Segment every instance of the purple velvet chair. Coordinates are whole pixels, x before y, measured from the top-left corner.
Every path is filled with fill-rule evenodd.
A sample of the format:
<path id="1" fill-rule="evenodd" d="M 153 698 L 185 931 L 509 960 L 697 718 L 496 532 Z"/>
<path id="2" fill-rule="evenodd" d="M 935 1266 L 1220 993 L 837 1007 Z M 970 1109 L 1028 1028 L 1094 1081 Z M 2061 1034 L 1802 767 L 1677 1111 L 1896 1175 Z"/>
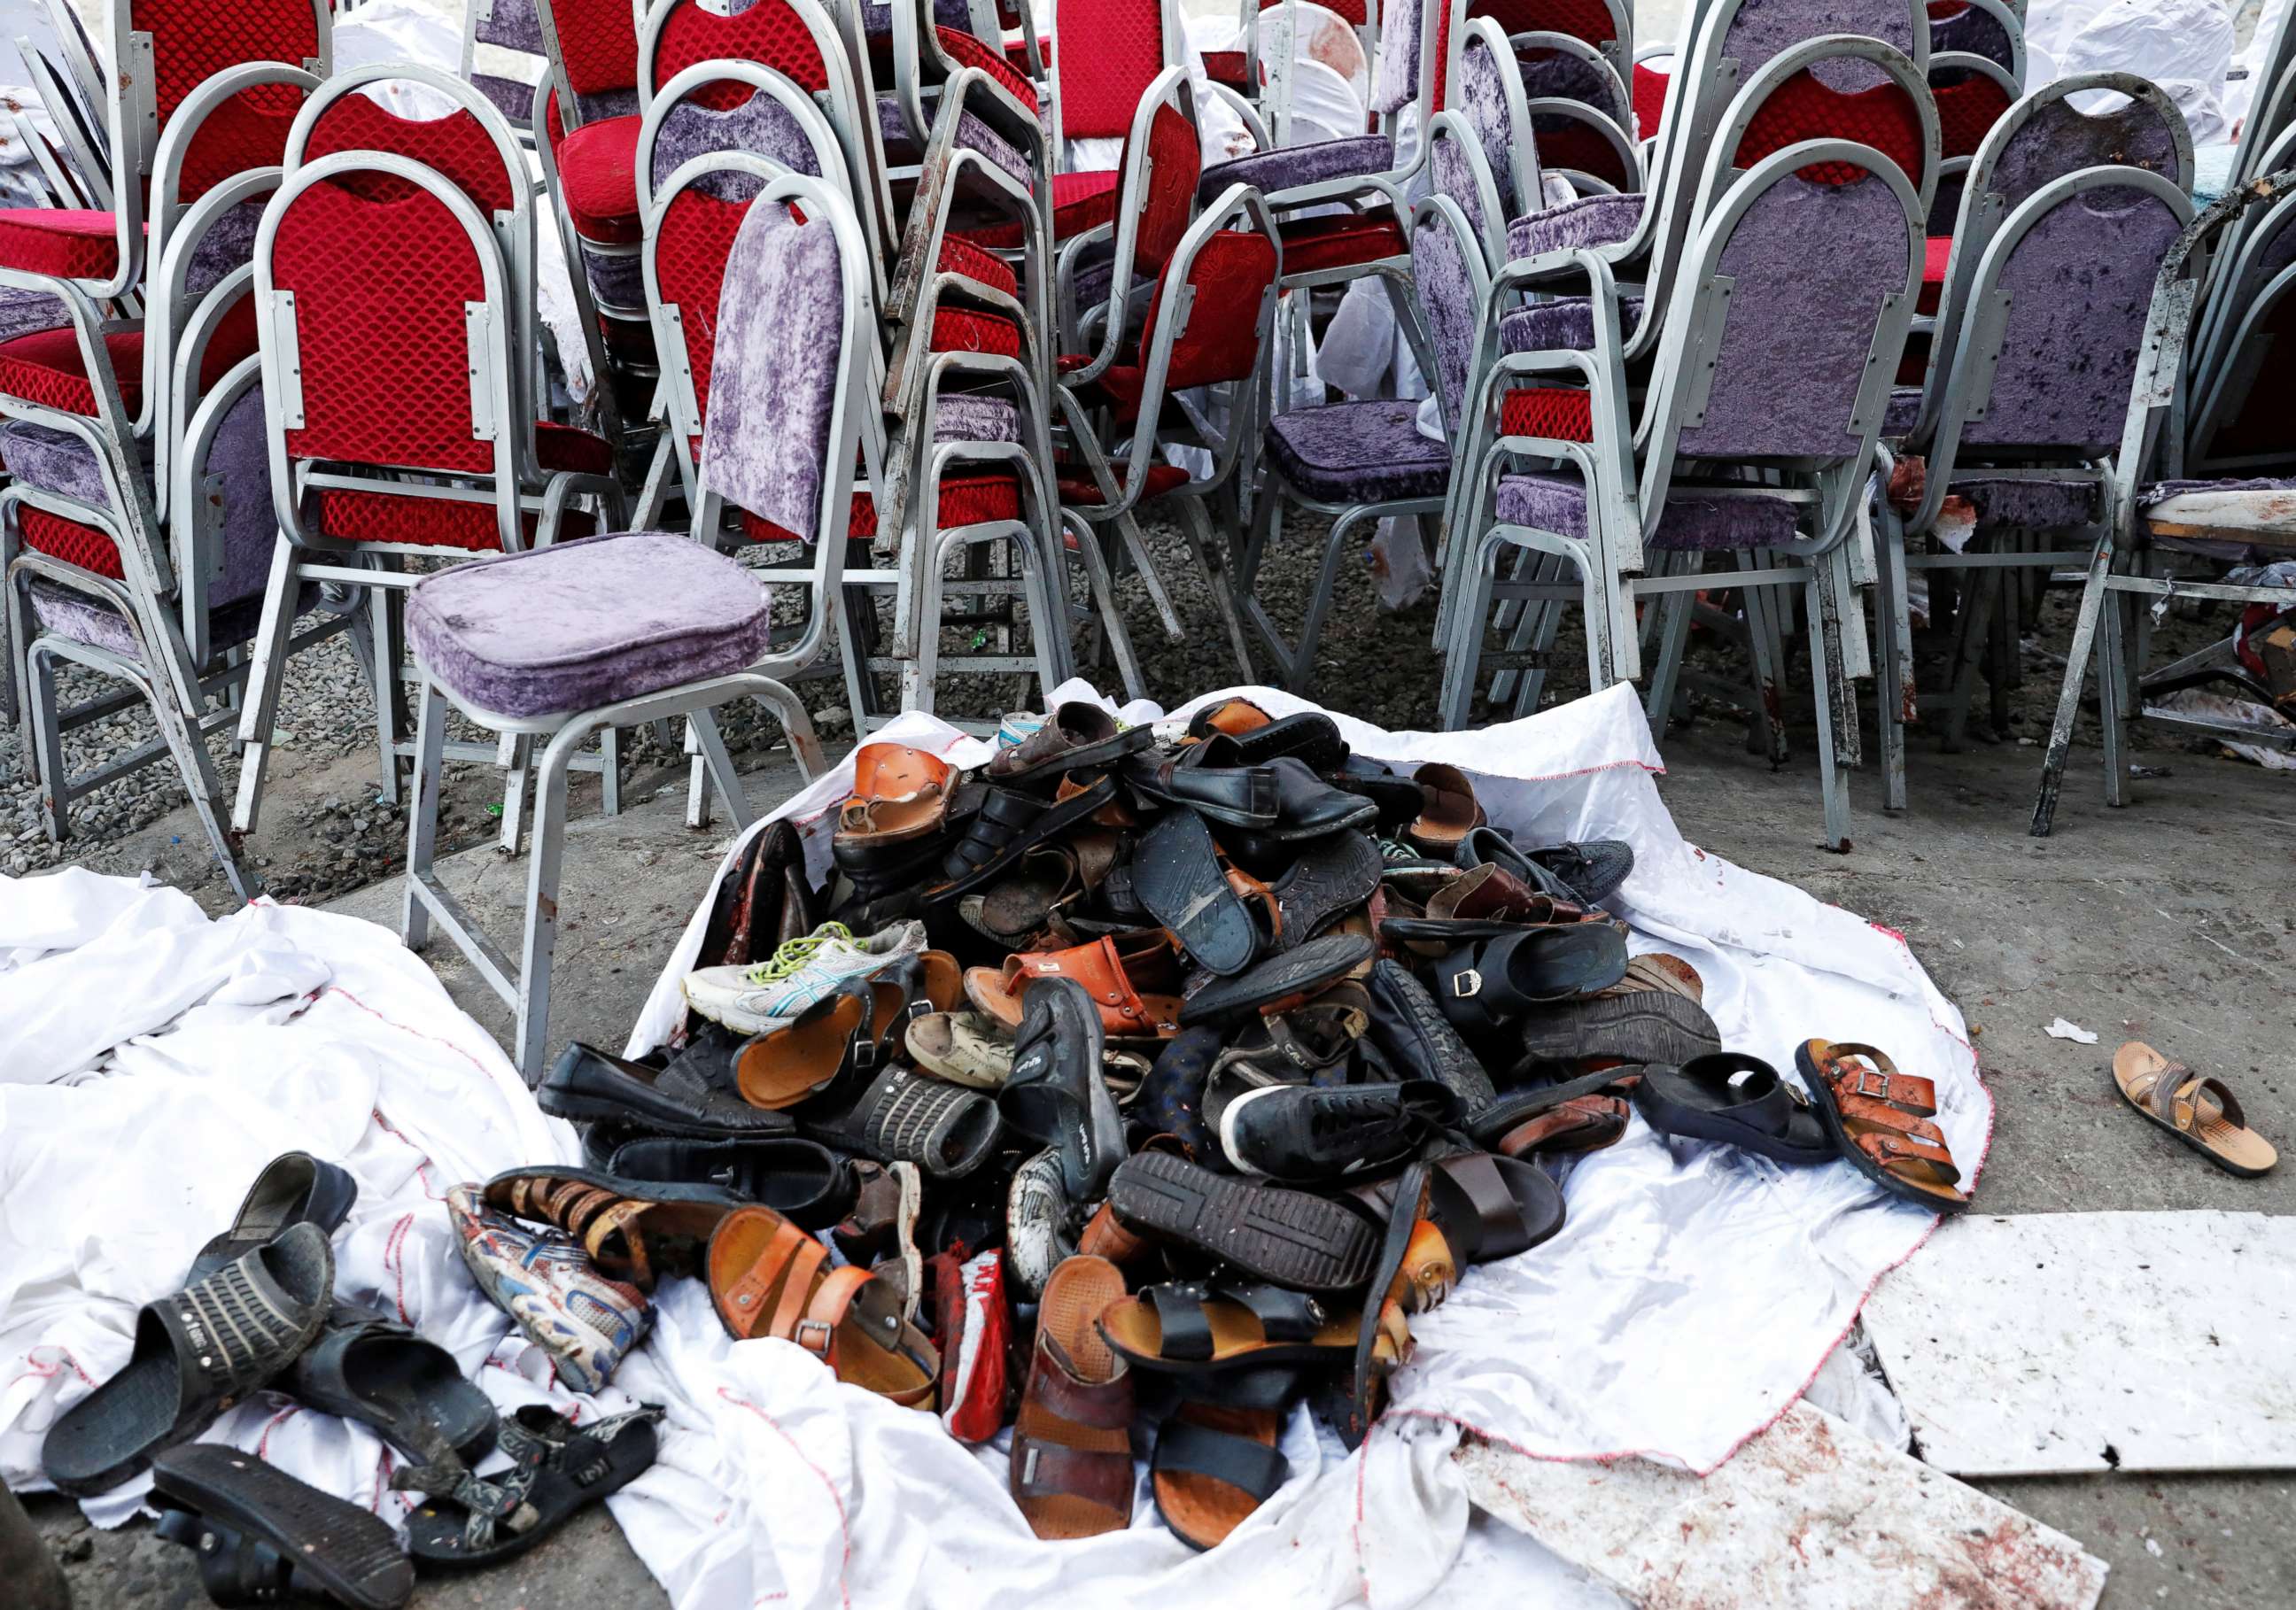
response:
<path id="1" fill-rule="evenodd" d="M 1694 572 L 1715 552 L 1755 558 L 1732 582 L 1747 600 L 1758 675 L 1775 689 L 1764 591 L 1791 585 L 1807 595 L 1828 844 L 1847 844 L 1845 764 L 1856 764 L 1856 719 L 1848 688 L 1867 657 L 1852 594 L 1857 519 L 1890 387 L 1920 280 L 1923 198 L 1900 170 L 1873 148 L 1834 139 L 1792 143 L 1739 172 L 1712 159 L 1707 182 L 1717 190 L 1667 315 L 1648 392 L 1632 416 L 1616 307 L 1601 260 L 1582 253 L 1581 268 L 1595 283 L 1593 348 L 1511 356 L 1469 399 L 1480 418 L 1463 446 L 1463 472 L 1477 477 L 1454 510 L 1480 539 L 1446 571 L 1448 642 L 1440 715 L 1447 727 L 1463 724 L 1485 659 L 1484 639 L 1506 552 L 1526 549 L 1555 556 L 1576 571 L 1585 609 L 1590 679 L 1598 687 L 1641 674 L 1635 606 L 1657 599 L 1667 619 L 1649 697 L 1654 720 L 1669 712 L 1692 596 L 1710 581 L 1693 573 L 1653 575 L 1661 557 Z M 1501 426 L 1512 373 L 1572 374 L 1583 381 L 1592 428 L 1585 440 Z"/>
<path id="2" fill-rule="evenodd" d="M 758 697 L 779 716 L 804 777 L 816 775 L 824 762 L 802 702 L 781 678 L 810 666 L 827 646 L 853 507 L 849 475 L 873 404 L 868 359 L 874 349 L 867 250 L 850 205 L 831 184 L 788 174 L 771 179 L 745 211 L 729 252 L 728 280 L 749 292 L 723 309 L 716 401 L 703 431 L 704 503 L 720 500 L 804 544 L 809 561 L 799 576 L 814 603 L 797 641 L 774 648 L 768 574 L 746 568 L 701 540 L 660 532 L 620 533 L 479 560 L 426 576 L 408 600 L 408 631 L 422 680 L 415 807 L 411 813 L 403 936 L 419 950 L 435 919 L 516 1013 L 513 1058 L 530 1084 L 545 1071 L 569 765 L 591 736 L 620 726 L 684 718 L 738 830 L 752 816 L 710 712 L 733 699 Z M 447 705 L 489 731 L 547 740 L 540 760 L 523 943 L 515 971 L 436 876 L 433 867 Z"/>
<path id="3" fill-rule="evenodd" d="M 2145 636 L 2124 617 L 2133 604 L 2172 596 L 2285 609 L 2296 605 L 2296 587 L 2272 585 L 2223 567 L 2259 565 L 2296 557 L 2296 438 L 2282 394 L 2267 392 L 2257 423 L 2281 443 L 2276 473 L 2209 474 L 2210 463 L 2194 458 L 2179 429 L 2191 402 L 2190 338 L 2210 296 L 2247 292 L 2210 268 L 2233 230 L 2288 203 L 2296 171 L 2284 170 L 2251 179 L 2200 213 L 2177 238 L 2160 268 L 2144 324 L 2110 492 L 2110 511 L 2090 559 L 2030 830 L 2037 837 L 2050 833 L 2084 688 L 2094 661 L 2103 733 L 2104 797 L 2109 806 L 2127 804 L 2128 723 L 2139 717 L 2218 736 L 2284 745 L 2286 730 L 2169 708 L 2144 697 L 2163 682 L 2191 680 L 2190 665 L 2163 668 L 2182 676 L 2145 675 Z"/>

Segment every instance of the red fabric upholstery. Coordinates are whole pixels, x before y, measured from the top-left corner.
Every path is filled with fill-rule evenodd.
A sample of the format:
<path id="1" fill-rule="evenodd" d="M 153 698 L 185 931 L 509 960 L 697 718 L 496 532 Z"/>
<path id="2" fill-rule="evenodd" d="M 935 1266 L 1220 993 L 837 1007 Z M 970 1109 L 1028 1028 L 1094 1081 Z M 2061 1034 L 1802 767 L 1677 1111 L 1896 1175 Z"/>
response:
<path id="1" fill-rule="evenodd" d="M 1792 143 L 1817 138 L 1844 139 L 1870 146 L 1896 164 L 1906 178 L 1918 189 L 1924 176 L 1924 149 L 1918 110 L 1901 88 L 1890 81 L 1852 94 L 1833 91 L 1806 69 L 1784 81 L 1752 115 L 1734 157 L 1742 169 Z M 1862 178 L 1864 170 L 1850 163 L 1818 163 L 1800 171 L 1800 177 L 1814 183 L 1839 184 Z"/>
<path id="2" fill-rule="evenodd" d="M 1926 315 L 1934 315 L 1939 306 L 1953 245 L 1952 236 L 1933 236 L 1926 238 L 1923 282 L 1918 297 L 1917 312 Z"/>
<path id="3" fill-rule="evenodd" d="M 1478 0 L 1468 8 L 1468 20 L 1488 16 L 1496 20 L 1509 36 L 1532 31 L 1561 34 L 1600 47 L 1616 38 L 1616 29 L 1608 7 L 1599 0 Z"/>
<path id="4" fill-rule="evenodd" d="M 96 413 L 94 388 L 86 371 L 76 334 L 69 326 L 20 336 L 0 346 L 0 393 L 91 418 Z M 231 367 L 258 348 L 252 293 L 243 294 L 218 323 L 202 360 L 199 382 L 203 388 L 213 385 Z M 144 334 L 140 329 L 111 332 L 103 338 L 126 411 L 133 416 L 143 407 Z"/>
<path id="5" fill-rule="evenodd" d="M 1501 434 L 1568 441 L 1592 442 L 1593 437 L 1590 393 L 1579 389 L 1559 387 L 1531 387 L 1511 389 L 1502 401 Z"/>
<path id="6" fill-rule="evenodd" d="M 117 218 L 111 211 L 28 208 L 0 209 L 0 265 L 16 270 L 69 278 L 102 280 L 119 271 Z"/>
<path id="7" fill-rule="evenodd" d="M 1656 136 L 1661 120 L 1666 95 L 1671 82 L 1671 76 L 1636 62 L 1632 69 L 1631 97 L 1639 138 L 1646 141 Z"/>
<path id="8" fill-rule="evenodd" d="M 1067 239 L 1113 220 L 1121 174 L 1117 170 L 1087 170 L 1054 175 L 1054 233 L 1056 241 Z M 1021 242 L 1019 225 L 999 225 L 963 231 L 962 239 L 977 245 L 999 249 L 1016 249 Z"/>
<path id="9" fill-rule="evenodd" d="M 1208 51 L 1201 53 L 1207 77 L 1212 81 L 1241 90 L 1250 90 L 1245 53 L 1239 50 L 1228 51 Z"/>
<path id="10" fill-rule="evenodd" d="M 363 93 L 341 95 L 326 107 L 311 131 L 304 151 L 308 160 L 349 150 L 401 153 L 432 168 L 449 179 L 486 214 L 507 210 L 514 205 L 513 178 L 487 129 L 471 111 L 459 109 L 430 121 L 401 119 Z M 410 183 L 380 173 L 353 174 L 335 181 L 370 199 L 396 201 L 414 192 Z M 526 176 L 521 171 L 514 182 L 522 189 Z"/>
<path id="11" fill-rule="evenodd" d="M 1957 83 L 1931 86 L 1939 114 L 1941 156 L 1948 158 L 1973 156 L 1985 135 L 2011 105 L 2010 94 L 1991 78 L 1974 72 Z"/>
<path id="12" fill-rule="evenodd" d="M 1568 168 L 1589 174 L 1623 190 L 1635 188 L 1636 183 L 1615 148 L 1590 126 L 1573 118 L 1559 117 L 1550 119 L 1556 127 L 1535 129 L 1534 141 L 1541 168 Z"/>
<path id="13" fill-rule="evenodd" d="M 161 127 L 202 81 L 228 68 L 250 62 L 278 62 L 297 66 L 320 54 L 315 9 L 308 0 L 135 0 L 130 8 L 130 27 L 152 36 L 153 95 Z M 291 86 L 267 86 L 250 93 L 291 117 L 301 96 Z"/>
<path id="14" fill-rule="evenodd" d="M 657 276 L 663 301 L 679 306 L 697 406 L 706 419 L 725 263 L 750 203 L 724 200 L 690 187 L 678 192 L 665 207 L 655 248 Z"/>
<path id="15" fill-rule="evenodd" d="M 1021 500 L 1018 483 L 1010 474 L 976 470 L 945 475 L 940 483 L 937 511 L 939 529 L 947 530 L 964 526 L 1021 519 Z M 864 541 L 877 535 L 877 515 L 871 494 L 864 491 L 855 493 L 849 518 L 849 538 Z M 793 533 L 744 510 L 740 519 L 744 536 L 758 542 L 791 542 L 800 540 Z"/>
<path id="16" fill-rule="evenodd" d="M 1124 137 L 1151 82 L 1166 64 L 1160 0 L 1058 0 L 1056 30 L 1074 39 L 1090 41 L 1090 50 L 1072 53 L 1062 78 L 1058 111 L 1062 129 L 1068 138 Z"/>
<path id="17" fill-rule="evenodd" d="M 205 119 L 184 152 L 177 192 L 179 201 L 187 205 L 232 176 L 253 168 L 278 164 L 283 155 L 287 135 L 304 97 L 291 86 L 262 86 L 243 91 L 217 106 Z"/>
<path id="18" fill-rule="evenodd" d="M 461 503 L 354 489 L 313 488 L 308 495 L 305 514 L 313 530 L 342 540 L 472 552 L 495 552 L 500 548 L 494 505 L 490 503 Z M 587 512 L 570 510 L 560 518 L 554 540 L 570 540 L 593 534 L 594 521 Z M 522 511 L 520 527 L 529 543 L 538 531 L 539 515 Z"/>
<path id="19" fill-rule="evenodd" d="M 1063 463 L 1056 466 L 1058 494 L 1063 503 L 1098 504 L 1103 501 L 1101 492 L 1086 470 L 1080 465 Z M 1139 502 L 1163 496 L 1188 482 L 1189 473 L 1177 466 L 1160 462 L 1149 467 Z M 1116 470 L 1119 486 L 1130 485 L 1127 472 L 1120 468 Z"/>
<path id="20" fill-rule="evenodd" d="M 1160 274 L 1182 239 L 1193 217 L 1194 198 L 1201 173 L 1201 146 L 1194 130 L 1177 110 L 1166 104 L 1152 115 L 1148 136 L 1150 171 L 1136 241 L 1136 273 Z M 1130 154 L 1128 151 L 1124 166 L 1129 167 Z"/>
<path id="21" fill-rule="evenodd" d="M 715 15 L 693 0 L 681 0 L 663 23 L 654 64 L 654 88 L 659 89 L 678 72 L 699 62 L 723 60 L 751 61 L 776 70 L 812 94 L 828 87 L 828 71 L 820 46 L 802 17 L 781 0 L 758 0 L 737 15 Z M 748 85 L 730 81 L 704 87 L 693 98 L 719 110 L 742 102 L 754 92 Z"/>
<path id="22" fill-rule="evenodd" d="M 635 243 L 641 238 L 635 168 L 642 118 L 633 115 L 588 123 L 567 135 L 555 151 L 562 198 L 577 233 L 593 241 L 610 244 Z"/>
<path id="23" fill-rule="evenodd" d="M 427 470 L 487 473 L 496 462 L 492 444 L 473 439 L 464 303 L 488 298 L 480 259 L 462 225 L 437 198 L 418 193 L 395 204 L 368 200 L 333 186 L 319 185 L 297 195 L 277 224 L 274 246 L 274 283 L 296 294 L 305 426 L 287 431 L 287 450 L 293 455 Z"/>
<path id="24" fill-rule="evenodd" d="M 943 305 L 935 307 L 930 350 L 938 353 L 980 353 L 1016 358 L 1021 354 L 1019 325 L 1008 319 L 991 314 Z"/>
<path id="25" fill-rule="evenodd" d="M 112 538 L 99 529 L 27 504 L 20 504 L 17 512 L 24 546 L 95 574 L 117 580 L 125 579 L 119 551 Z"/>
<path id="26" fill-rule="evenodd" d="M 567 86 L 578 95 L 635 87 L 637 46 L 634 9 L 627 0 L 539 0 L 554 27 Z"/>
<path id="27" fill-rule="evenodd" d="M 999 52 L 964 31 L 943 26 L 935 29 L 941 50 L 957 67 L 978 67 L 1002 85 L 1031 112 L 1040 110 L 1037 94 L 1032 81 L 1015 69 Z"/>
<path id="28" fill-rule="evenodd" d="M 577 428 L 545 421 L 536 423 L 537 462 L 545 471 L 566 471 L 593 475 L 610 475 L 613 468 L 613 447 L 605 438 Z"/>
<path id="29" fill-rule="evenodd" d="M 1283 269 L 1287 276 L 1376 262 L 1388 257 L 1407 256 L 1410 248 L 1400 225 L 1390 211 L 1383 208 L 1375 212 L 1325 215 L 1282 220 L 1278 226 L 1283 243 Z"/>
<path id="30" fill-rule="evenodd" d="M 943 272 L 963 274 L 1005 294 L 1017 297 L 1020 283 L 1014 267 L 993 253 L 955 235 L 945 235 L 937 264 Z"/>

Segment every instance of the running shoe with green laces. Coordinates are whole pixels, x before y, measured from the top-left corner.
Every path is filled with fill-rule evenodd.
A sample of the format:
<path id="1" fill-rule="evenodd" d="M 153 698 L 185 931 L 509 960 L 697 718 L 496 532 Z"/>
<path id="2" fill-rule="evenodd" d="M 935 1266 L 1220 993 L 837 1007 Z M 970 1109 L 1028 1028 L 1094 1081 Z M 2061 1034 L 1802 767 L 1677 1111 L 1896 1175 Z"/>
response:
<path id="1" fill-rule="evenodd" d="M 681 987 L 688 1005 L 698 1014 L 743 1035 L 758 1035 L 783 1026 L 847 979 L 870 977 L 898 960 L 920 953 L 926 948 L 923 922 L 910 919 L 864 939 L 857 939 L 842 923 L 826 922 L 808 936 L 783 942 L 766 962 L 751 965 L 703 968 L 686 976 Z"/>

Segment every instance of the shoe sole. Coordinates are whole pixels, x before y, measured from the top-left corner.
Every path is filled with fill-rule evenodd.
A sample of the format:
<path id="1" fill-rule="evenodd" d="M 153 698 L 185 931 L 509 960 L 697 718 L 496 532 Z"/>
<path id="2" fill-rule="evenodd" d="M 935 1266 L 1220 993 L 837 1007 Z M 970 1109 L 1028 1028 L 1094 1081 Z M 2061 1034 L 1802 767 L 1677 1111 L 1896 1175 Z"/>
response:
<path id="1" fill-rule="evenodd" d="M 1637 991 L 1624 995 L 1595 998 L 1527 1014 L 1521 1028 L 1525 1063 L 1578 1063 L 1586 1058 L 1604 1058 L 1632 1065 L 1677 1065 L 1721 1048 L 1714 1023 L 1699 1003 L 1669 991 Z"/>
<path id="2" fill-rule="evenodd" d="M 1174 1155 L 1147 1152 L 1121 1165 L 1110 1187 L 1110 1204 L 1118 1220 L 1128 1228 L 1185 1243 L 1251 1275 L 1281 1286 L 1305 1291 L 1341 1291 L 1362 1286 L 1379 1252 L 1379 1235 L 1364 1218 L 1337 1203 L 1308 1193 L 1223 1176 Z"/>
<path id="3" fill-rule="evenodd" d="M 168 1450 L 153 1462 L 158 1491 L 218 1525 L 269 1545 L 299 1573 L 308 1573 L 341 1602 L 365 1610 L 390 1610 L 406 1603 L 414 1587 L 414 1568 L 389 1525 L 357 1506 L 311 1487 L 254 1457 L 220 1445 L 205 1444 Z"/>

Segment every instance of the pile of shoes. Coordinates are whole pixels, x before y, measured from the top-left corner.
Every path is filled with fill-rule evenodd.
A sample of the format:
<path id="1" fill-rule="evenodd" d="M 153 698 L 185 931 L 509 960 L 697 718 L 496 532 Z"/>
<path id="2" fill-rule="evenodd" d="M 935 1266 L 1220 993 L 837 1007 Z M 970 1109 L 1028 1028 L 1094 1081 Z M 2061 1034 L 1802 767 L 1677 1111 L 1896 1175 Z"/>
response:
<path id="1" fill-rule="evenodd" d="M 507 1422 L 447 1351 L 397 1320 L 338 1300 L 331 1237 L 356 1204 L 357 1182 L 338 1165 L 293 1151 L 265 1166 L 229 1227 L 202 1246 L 176 1294 L 141 1309 L 129 1362 L 56 1419 L 42 1447 L 45 1472 L 60 1491 L 83 1496 L 106 1491 L 150 1469 L 162 1536 L 196 1551 L 203 1586 L 217 1605 L 269 1602 L 294 1594 L 377 1610 L 394 1610 L 412 1595 L 416 1568 L 484 1565 L 532 1548 L 578 1508 L 614 1492 L 653 1463 L 652 1407 L 580 1427 L 543 1407 L 522 1409 Z M 394 1487 L 437 1495 L 410 1516 L 406 1544 L 373 1512 L 315 1489 L 247 1452 L 192 1442 L 227 1410 L 264 1389 L 370 1426 L 413 1463 L 397 1470 Z M 507 1456 L 506 1468 L 480 1479 L 472 1470 L 493 1455 Z"/>

